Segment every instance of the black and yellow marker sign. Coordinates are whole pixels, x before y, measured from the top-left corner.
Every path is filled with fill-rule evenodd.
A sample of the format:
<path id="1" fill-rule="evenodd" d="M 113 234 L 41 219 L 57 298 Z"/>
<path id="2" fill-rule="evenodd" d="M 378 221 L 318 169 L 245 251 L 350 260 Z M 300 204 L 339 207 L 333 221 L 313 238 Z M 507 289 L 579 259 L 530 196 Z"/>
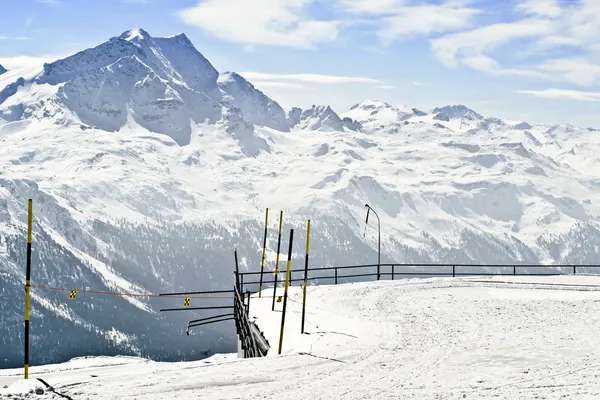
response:
<path id="1" fill-rule="evenodd" d="M 186 297 L 184 300 L 184 305 L 185 307 L 189 307 L 191 302 L 191 298 L 190 297 Z"/>
<path id="2" fill-rule="evenodd" d="M 280 303 L 282 301 L 283 297 L 284 296 L 278 296 L 277 298 L 277 302 Z"/>
<path id="3" fill-rule="evenodd" d="M 70 292 L 69 299 L 75 299 L 78 291 L 76 290 L 71 290 Z"/>

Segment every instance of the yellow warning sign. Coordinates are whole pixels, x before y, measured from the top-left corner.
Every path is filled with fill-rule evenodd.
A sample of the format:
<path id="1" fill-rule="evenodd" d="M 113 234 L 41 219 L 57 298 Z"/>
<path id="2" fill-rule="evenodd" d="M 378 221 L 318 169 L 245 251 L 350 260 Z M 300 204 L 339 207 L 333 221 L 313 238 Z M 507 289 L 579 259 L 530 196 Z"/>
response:
<path id="1" fill-rule="evenodd" d="M 190 306 L 191 299 L 190 297 L 186 297 L 184 300 L 184 306 L 186 307 Z"/>
<path id="2" fill-rule="evenodd" d="M 277 302 L 280 303 L 282 301 L 283 297 L 284 296 L 278 296 L 277 298 Z"/>
<path id="3" fill-rule="evenodd" d="M 78 291 L 76 290 L 71 290 L 70 292 L 69 299 L 75 299 Z"/>

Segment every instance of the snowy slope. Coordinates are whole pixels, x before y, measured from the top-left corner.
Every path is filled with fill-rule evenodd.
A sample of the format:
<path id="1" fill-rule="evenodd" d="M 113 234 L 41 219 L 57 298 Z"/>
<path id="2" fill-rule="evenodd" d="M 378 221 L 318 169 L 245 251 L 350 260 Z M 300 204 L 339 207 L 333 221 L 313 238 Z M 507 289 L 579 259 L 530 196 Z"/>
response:
<path id="1" fill-rule="evenodd" d="M 546 126 L 482 116 L 464 107 L 442 107 L 429 112 L 367 100 L 340 116 L 328 106 L 292 110 L 284 117 L 275 103 L 234 72 L 220 75 L 184 35 L 156 39 L 140 29 L 125 32 L 96 47 L 52 63 L 0 74 L 0 171 L 0 292 L 14 301 L 0 303 L 1 366 L 15 366 L 21 362 L 22 291 L 27 198 L 33 198 L 35 210 L 33 268 L 33 284 L 64 288 L 150 293 L 230 287 L 234 248 L 238 248 L 241 269 L 257 270 L 261 258 L 264 209 L 270 207 L 267 269 L 274 267 L 278 210 L 285 210 L 283 249 L 289 228 L 296 228 L 294 263 L 301 261 L 306 218 L 313 219 L 311 266 L 369 263 L 376 261 L 377 231 L 371 222 L 364 237 L 364 203 L 378 210 L 382 224 L 382 262 L 519 263 L 596 263 L 600 256 L 599 138 L 596 131 L 564 125 Z M 53 352 L 33 352 L 33 364 L 56 361 L 83 354 L 118 354 L 148 355 L 161 360 L 194 359 L 215 351 L 230 351 L 236 346 L 230 325 L 210 328 L 200 344 L 180 341 L 182 322 L 205 314 L 195 312 L 166 316 L 155 313 L 163 304 L 156 300 L 84 296 L 85 301 L 68 302 L 64 293 L 38 289 L 34 291 L 32 330 L 60 333 L 38 338 L 41 348 L 54 343 Z"/>
<path id="2" fill-rule="evenodd" d="M 273 353 L 262 359 L 234 359 L 235 355 L 221 355 L 193 363 L 160 363 L 134 358 L 78 358 L 67 363 L 33 368 L 30 382 L 20 379 L 21 370 L 0 370 L 0 394 L 17 396 L 41 384 L 34 379 L 40 377 L 53 386 L 57 392 L 76 398 L 103 399 L 130 398 L 143 399 L 166 398 L 255 399 L 294 399 L 308 397 L 316 399 L 445 399 L 470 398 L 485 399 L 596 398 L 600 393 L 597 376 L 600 371 L 599 340 L 595 330 L 600 318 L 600 280 L 595 277 L 520 277 L 412 280 L 347 285 L 310 287 L 307 299 L 306 335 L 300 335 L 301 291 L 296 287 L 291 288 L 286 320 L 282 356 L 276 356 L 281 318 L 281 302 L 273 313 L 269 296 L 251 300 L 251 314 L 270 338 Z M 202 331 L 192 331 L 189 342 L 202 336 Z M 53 394 L 35 397 L 48 400 Z"/>

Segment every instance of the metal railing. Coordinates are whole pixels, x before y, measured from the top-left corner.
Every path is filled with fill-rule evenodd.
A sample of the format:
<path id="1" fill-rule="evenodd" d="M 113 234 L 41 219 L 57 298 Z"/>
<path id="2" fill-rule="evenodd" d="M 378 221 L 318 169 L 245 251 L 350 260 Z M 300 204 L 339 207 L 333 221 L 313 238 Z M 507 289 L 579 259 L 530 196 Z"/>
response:
<path id="1" fill-rule="evenodd" d="M 453 277 L 468 276 L 541 276 L 562 275 L 582 273 L 586 274 L 596 273 L 600 273 L 600 265 L 543 265 L 521 264 L 448 264 L 416 263 L 407 264 L 397 263 L 391 264 L 379 264 L 381 277 L 389 277 L 389 280 L 394 280 L 398 277 L 440 277 L 449 276 Z M 366 264 L 364 265 L 334 266 L 315 268 L 308 268 L 309 275 L 307 280 L 320 284 L 333 284 L 366 281 L 368 279 L 358 279 L 372 277 L 377 278 L 377 270 L 378 264 Z M 240 272 L 239 277 L 239 284 L 242 291 L 252 285 L 257 285 L 261 283 L 253 277 L 261 274 L 258 272 Z M 304 269 L 291 269 L 290 274 L 290 283 L 304 281 Z M 265 279 L 262 283 L 272 287 L 273 279 Z"/>

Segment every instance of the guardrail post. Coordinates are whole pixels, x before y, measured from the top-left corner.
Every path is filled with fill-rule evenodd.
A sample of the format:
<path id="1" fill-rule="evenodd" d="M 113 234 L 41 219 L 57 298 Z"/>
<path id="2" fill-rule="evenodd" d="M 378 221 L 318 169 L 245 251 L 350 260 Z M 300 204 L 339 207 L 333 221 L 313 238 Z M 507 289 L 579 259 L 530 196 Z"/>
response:
<path id="1" fill-rule="evenodd" d="M 454 277 L 456 276 L 455 269 L 455 265 L 452 265 L 452 276 Z"/>
<path id="2" fill-rule="evenodd" d="M 338 270 L 336 266 L 335 271 L 335 285 L 339 284 L 338 283 Z"/>
<path id="3" fill-rule="evenodd" d="M 573 274 L 576 274 L 576 265 L 574 265 L 573 268 Z"/>
<path id="4" fill-rule="evenodd" d="M 250 302 L 251 296 L 251 292 L 249 291 L 247 291 L 247 301 L 246 310 L 246 314 L 249 315 Z"/>
<path id="5" fill-rule="evenodd" d="M 392 280 L 394 280 L 394 278 L 395 270 L 394 265 L 392 265 Z"/>
<path id="6" fill-rule="evenodd" d="M 516 266 L 513 266 L 513 276 L 516 276 Z"/>
<path id="7" fill-rule="evenodd" d="M 244 285 L 244 275 L 242 272 L 240 275 L 240 294 L 243 293 Z M 237 255 L 236 257 L 236 264 L 237 262 Z"/>

